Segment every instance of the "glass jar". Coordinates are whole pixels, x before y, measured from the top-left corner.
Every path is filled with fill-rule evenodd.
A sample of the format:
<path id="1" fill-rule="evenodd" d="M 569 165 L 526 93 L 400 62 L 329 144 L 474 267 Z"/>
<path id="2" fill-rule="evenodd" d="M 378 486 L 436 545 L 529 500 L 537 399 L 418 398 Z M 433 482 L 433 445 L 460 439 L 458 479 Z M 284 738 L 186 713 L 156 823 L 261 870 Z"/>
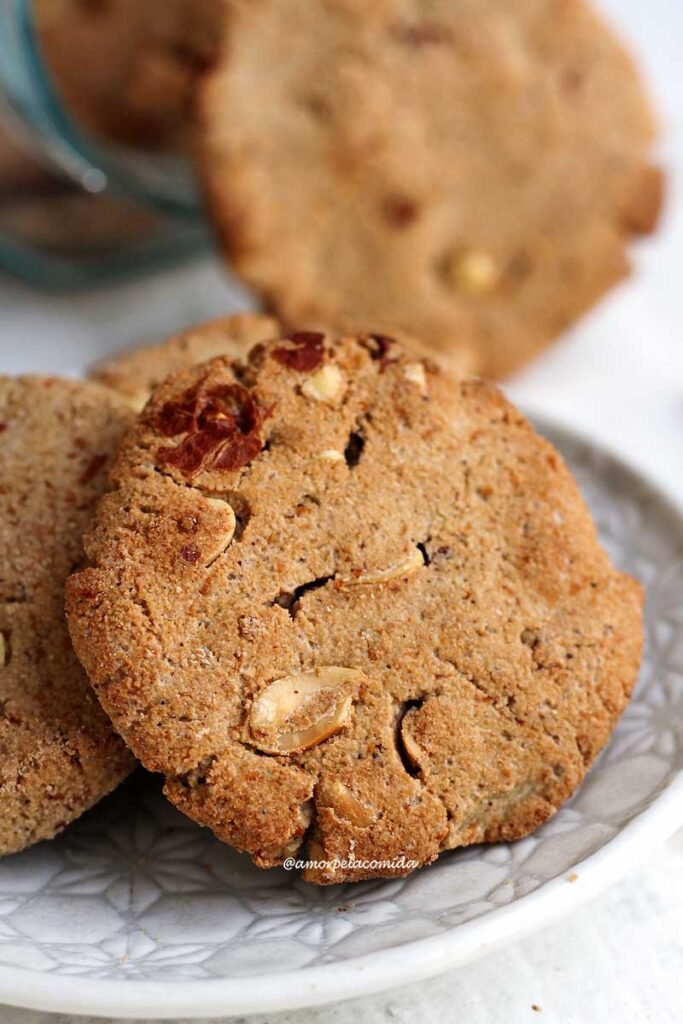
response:
<path id="1" fill-rule="evenodd" d="M 73 287 L 189 256 L 210 244 L 189 162 L 182 154 L 139 139 L 114 138 L 115 131 L 94 131 L 79 103 L 68 105 L 59 90 L 55 64 L 50 63 L 50 46 L 67 74 L 72 97 L 79 98 L 78 70 L 83 64 L 83 90 L 90 88 L 86 77 L 97 75 L 100 52 L 91 42 L 99 43 L 103 61 L 113 60 L 106 20 L 99 39 L 97 18 L 107 17 L 104 0 L 71 0 L 66 5 L 58 0 L 0 0 L 0 268 L 45 287 Z M 165 61 L 160 47 L 155 51 L 135 54 L 149 96 L 156 75 L 156 96 L 167 104 L 184 100 L 177 87 L 189 88 L 183 67 Z M 76 38 L 72 52 L 67 45 L 69 24 L 49 20 L 63 16 L 69 11 Z M 189 68 L 199 50 L 183 57 Z M 122 126 L 136 124 L 123 111 Z M 122 63 L 118 73 L 128 74 L 129 68 Z M 176 9 L 180 3 L 189 8 L 189 0 L 176 0 Z M 173 83 L 177 92 L 169 94 L 168 84 Z M 185 31 L 178 18 L 177 32 Z M 146 10 L 140 0 L 137 9 Z"/>

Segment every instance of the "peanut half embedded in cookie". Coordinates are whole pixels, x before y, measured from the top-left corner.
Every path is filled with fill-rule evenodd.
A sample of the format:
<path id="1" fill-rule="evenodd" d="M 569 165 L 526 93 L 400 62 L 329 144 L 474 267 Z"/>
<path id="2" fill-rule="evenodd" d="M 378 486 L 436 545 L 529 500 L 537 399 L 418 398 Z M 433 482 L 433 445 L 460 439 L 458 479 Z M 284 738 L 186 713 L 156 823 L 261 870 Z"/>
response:
<path id="1" fill-rule="evenodd" d="M 117 489 L 102 502 L 85 546 L 92 565 L 69 579 L 67 605 L 73 643 L 107 712 L 145 765 L 166 775 L 166 793 L 177 806 L 265 868 L 295 854 L 312 862 L 304 877 L 319 884 L 402 873 L 452 847 L 524 836 L 556 811 L 579 784 L 628 700 L 639 667 L 642 595 L 636 582 L 612 568 L 574 482 L 558 455 L 491 384 L 457 380 L 385 336 L 334 336 L 309 330 L 258 346 L 242 364 L 219 358 L 168 377 L 145 407 L 114 467 Z M 343 391 L 319 400 L 310 396 L 320 380 L 343 381 Z"/>
<path id="2" fill-rule="evenodd" d="M 270 683 L 254 700 L 249 718 L 249 728 L 253 744 L 265 753 L 288 754 L 315 746 L 341 730 L 348 720 L 354 695 L 362 678 L 362 674 L 352 669 L 328 666 L 310 673 L 300 673 L 282 678 Z"/>

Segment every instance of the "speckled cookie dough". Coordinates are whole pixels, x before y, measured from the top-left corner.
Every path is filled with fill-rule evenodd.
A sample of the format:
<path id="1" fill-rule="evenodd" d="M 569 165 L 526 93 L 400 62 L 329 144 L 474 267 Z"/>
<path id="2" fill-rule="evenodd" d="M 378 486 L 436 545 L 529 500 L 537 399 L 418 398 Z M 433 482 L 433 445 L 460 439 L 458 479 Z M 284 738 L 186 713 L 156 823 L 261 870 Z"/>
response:
<path id="1" fill-rule="evenodd" d="M 0 386 L 0 854 L 14 853 L 42 839 L 50 838 L 117 785 L 135 764 L 132 756 L 112 730 L 71 647 L 64 615 L 63 588 L 66 577 L 83 563 L 82 534 L 105 487 L 112 456 L 132 418 L 123 401 L 94 384 L 37 377 L 1 378 Z"/>

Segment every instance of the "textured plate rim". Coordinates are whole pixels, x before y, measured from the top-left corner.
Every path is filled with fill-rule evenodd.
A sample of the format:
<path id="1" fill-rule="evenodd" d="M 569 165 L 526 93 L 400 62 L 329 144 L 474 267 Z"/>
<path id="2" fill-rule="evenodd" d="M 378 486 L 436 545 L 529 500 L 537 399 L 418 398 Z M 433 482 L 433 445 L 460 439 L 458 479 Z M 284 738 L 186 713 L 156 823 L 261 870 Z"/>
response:
<path id="1" fill-rule="evenodd" d="M 622 877 L 683 825 L 683 770 L 668 783 L 645 810 L 635 815 L 615 836 L 594 853 L 507 906 L 490 911 L 484 917 L 457 925 L 441 934 L 408 942 L 392 949 L 381 950 L 340 963 L 301 968 L 280 973 L 195 981 L 116 981 L 56 975 L 0 966 L 0 1003 L 28 1009 L 83 1015 L 117 1016 L 123 1018 L 171 1019 L 181 1017 L 206 1018 L 237 1014 L 283 1011 L 367 996 L 423 980 L 473 960 L 504 945 L 511 937 L 519 938 L 556 921 L 559 917 L 589 901 Z M 587 446 L 607 455 L 614 464 L 645 486 L 675 516 L 683 537 L 683 508 L 664 486 L 603 442 L 550 417 L 531 411 L 530 415 L 538 429 Z"/>

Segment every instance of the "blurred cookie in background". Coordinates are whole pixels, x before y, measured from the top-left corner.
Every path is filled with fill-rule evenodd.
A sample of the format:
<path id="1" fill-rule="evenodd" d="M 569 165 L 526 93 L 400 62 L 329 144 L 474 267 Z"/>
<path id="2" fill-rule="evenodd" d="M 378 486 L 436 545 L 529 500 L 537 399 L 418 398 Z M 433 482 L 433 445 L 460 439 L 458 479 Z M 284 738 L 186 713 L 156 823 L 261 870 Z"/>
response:
<path id="1" fill-rule="evenodd" d="M 467 0 L 406 6 L 399 0 L 309 2 L 305 0 L 229 0 L 225 5 L 222 55 L 203 81 L 200 98 L 200 160 L 209 205 L 229 263 L 287 325 L 322 324 L 339 328 L 380 320 L 425 339 L 435 349 L 455 355 L 461 371 L 501 377 L 522 366 L 629 272 L 628 242 L 656 226 L 663 180 L 649 159 L 654 126 L 651 109 L 631 57 L 586 3 L 563 0 Z"/>

